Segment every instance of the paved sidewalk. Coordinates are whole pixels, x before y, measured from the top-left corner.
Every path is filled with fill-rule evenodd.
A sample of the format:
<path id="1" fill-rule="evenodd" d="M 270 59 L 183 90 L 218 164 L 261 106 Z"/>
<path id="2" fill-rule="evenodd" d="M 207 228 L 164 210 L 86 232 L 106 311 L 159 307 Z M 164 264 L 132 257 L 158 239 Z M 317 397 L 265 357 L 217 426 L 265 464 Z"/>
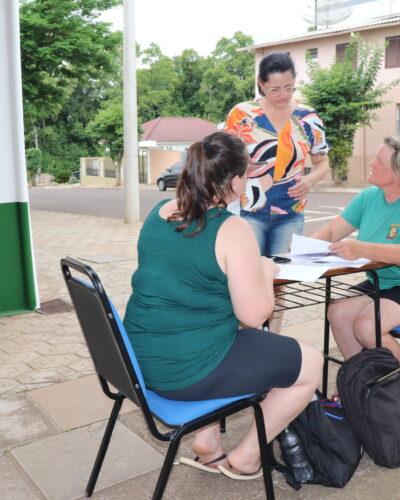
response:
<path id="1" fill-rule="evenodd" d="M 72 311 L 48 315 L 35 312 L 0 319 L 0 494 L 1 500 L 70 500 L 83 498 L 84 489 L 111 405 L 101 391 L 75 316 Z M 119 311 L 122 315 L 130 290 L 130 275 L 137 265 L 136 242 L 141 225 L 126 225 L 120 220 L 70 214 L 32 211 L 32 227 L 41 303 L 54 299 L 70 301 L 59 268 L 59 259 L 67 255 L 83 260 L 96 270 Z M 118 422 L 93 499 L 150 499 L 166 447 L 150 438 L 137 407 L 127 403 Z M 398 488 L 400 472 L 375 466 L 368 457 L 364 457 L 351 482 L 342 490 L 306 485 L 298 492 L 291 490 L 279 474 L 273 473 L 277 500 L 337 500 L 341 499 L 400 500 Z M 184 500 L 190 498 L 217 500 L 228 498 L 244 500 L 265 498 L 262 481 L 236 482 L 223 477 L 179 466 L 173 468 L 164 499 Z M 286 314 L 283 333 L 308 340 L 321 348 L 323 306 L 314 306 Z M 228 451 L 240 437 L 251 418 L 250 412 L 228 420 L 228 431 L 223 439 Z M 178 453 L 191 456 L 190 439 L 186 439 Z"/>

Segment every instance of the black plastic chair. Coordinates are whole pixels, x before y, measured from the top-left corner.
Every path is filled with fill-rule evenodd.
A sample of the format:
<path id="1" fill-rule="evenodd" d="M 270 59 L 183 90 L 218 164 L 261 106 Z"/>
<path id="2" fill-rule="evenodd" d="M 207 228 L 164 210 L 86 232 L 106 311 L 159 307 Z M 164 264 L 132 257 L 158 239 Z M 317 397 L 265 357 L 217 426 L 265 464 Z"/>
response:
<path id="1" fill-rule="evenodd" d="M 120 409 L 125 398 L 130 399 L 140 407 L 151 434 L 157 439 L 170 442 L 152 499 L 161 499 L 164 492 L 181 439 L 185 435 L 214 422 L 219 421 L 248 407 L 253 407 L 259 440 L 266 498 L 270 500 L 274 500 L 274 491 L 271 473 L 273 466 L 273 457 L 267 441 L 262 409 L 259 403 L 264 399 L 265 394 L 249 395 L 240 397 L 191 402 L 174 401 L 163 398 L 145 387 L 139 366 L 123 325 L 115 308 L 108 298 L 96 273 L 88 266 L 74 259 L 67 257 L 61 260 L 61 266 L 64 278 L 89 350 L 103 391 L 107 396 L 115 401 L 86 490 L 86 497 L 92 495 L 111 437 Z M 158 430 L 156 420 L 168 427 L 171 431 L 163 433 Z M 109 384 L 115 387 L 118 392 L 111 392 Z M 72 275 L 71 270 L 77 271 Z"/>

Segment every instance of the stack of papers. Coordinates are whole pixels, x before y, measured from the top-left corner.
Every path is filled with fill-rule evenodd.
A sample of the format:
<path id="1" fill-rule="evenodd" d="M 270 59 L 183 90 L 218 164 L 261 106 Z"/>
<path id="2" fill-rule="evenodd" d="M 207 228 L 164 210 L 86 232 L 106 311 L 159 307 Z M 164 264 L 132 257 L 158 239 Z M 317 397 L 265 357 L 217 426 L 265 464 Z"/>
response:
<path id="1" fill-rule="evenodd" d="M 362 258 L 354 260 L 347 260 L 329 251 L 330 242 L 293 234 L 292 239 L 290 257 L 292 262 L 303 263 L 334 264 L 336 265 L 333 267 L 350 267 L 359 268 L 370 262 L 368 259 Z"/>
<path id="2" fill-rule="evenodd" d="M 315 281 L 328 270 L 340 267 L 350 267 L 359 268 L 370 262 L 368 259 L 346 260 L 330 252 L 328 248 L 332 243 L 312 238 L 293 234 L 292 239 L 290 256 L 291 262 L 279 265 L 280 271 L 276 278 L 283 279 L 310 282 Z"/>

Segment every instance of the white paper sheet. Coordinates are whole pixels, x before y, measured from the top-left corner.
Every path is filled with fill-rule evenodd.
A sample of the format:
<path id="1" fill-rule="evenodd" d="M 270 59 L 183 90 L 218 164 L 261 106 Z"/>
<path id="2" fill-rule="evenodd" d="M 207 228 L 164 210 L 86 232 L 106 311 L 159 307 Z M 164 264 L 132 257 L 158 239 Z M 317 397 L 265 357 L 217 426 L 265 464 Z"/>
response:
<path id="1" fill-rule="evenodd" d="M 370 260 L 363 258 L 352 260 L 346 260 L 335 254 L 333 254 L 328 250 L 331 243 L 313 238 L 293 234 L 292 239 L 290 257 L 293 263 L 304 264 L 318 264 L 333 265 L 328 268 L 347 267 L 359 268 L 370 262 Z"/>
<path id="2" fill-rule="evenodd" d="M 278 266 L 280 270 L 276 278 L 279 279 L 291 280 L 309 282 L 314 282 L 327 271 L 330 267 L 329 265 L 309 264 L 305 264 L 290 263 L 286 264 L 279 264 Z"/>

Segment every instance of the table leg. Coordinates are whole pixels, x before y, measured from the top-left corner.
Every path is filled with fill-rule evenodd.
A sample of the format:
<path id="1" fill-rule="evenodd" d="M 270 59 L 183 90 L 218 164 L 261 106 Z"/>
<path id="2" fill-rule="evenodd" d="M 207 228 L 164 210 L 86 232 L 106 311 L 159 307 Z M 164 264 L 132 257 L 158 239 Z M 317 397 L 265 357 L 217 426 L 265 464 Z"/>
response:
<path id="1" fill-rule="evenodd" d="M 324 334 L 324 344 L 323 348 L 324 360 L 323 370 L 322 391 L 324 397 L 327 397 L 328 375 L 328 368 L 329 358 L 328 360 L 329 352 L 329 343 L 330 327 L 328 317 L 328 308 L 331 298 L 331 277 L 326 277 L 325 298 L 325 311 Z"/>
<path id="2" fill-rule="evenodd" d="M 375 327 L 376 343 L 376 347 L 381 347 L 381 331 L 380 310 L 379 287 L 379 279 L 377 274 L 375 270 L 370 270 L 373 280 L 373 293 L 372 297 L 374 301 L 375 317 Z"/>

